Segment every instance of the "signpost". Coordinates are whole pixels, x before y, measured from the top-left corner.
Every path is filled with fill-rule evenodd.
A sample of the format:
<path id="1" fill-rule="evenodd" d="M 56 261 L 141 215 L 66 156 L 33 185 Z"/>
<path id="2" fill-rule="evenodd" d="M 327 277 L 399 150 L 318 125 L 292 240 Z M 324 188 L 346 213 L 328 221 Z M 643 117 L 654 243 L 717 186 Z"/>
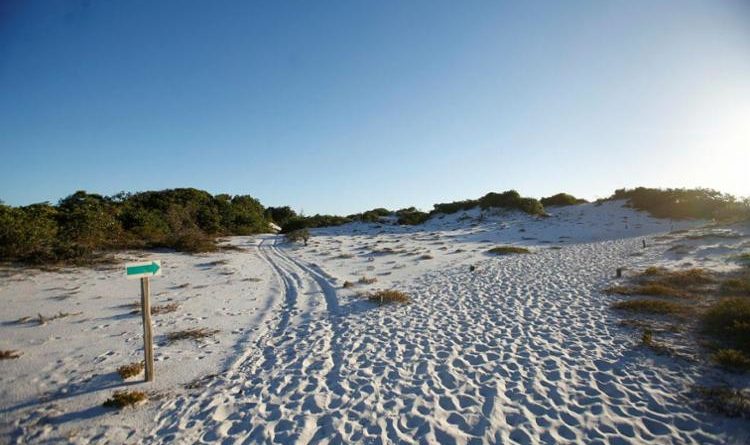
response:
<path id="1" fill-rule="evenodd" d="M 151 314 L 150 295 L 150 285 L 149 278 L 155 276 L 161 275 L 161 265 L 160 261 L 148 261 L 150 262 L 132 263 L 127 263 L 125 267 L 125 275 L 127 279 L 141 279 L 141 308 L 144 336 L 145 381 L 150 382 L 154 380 L 154 368 Z"/>

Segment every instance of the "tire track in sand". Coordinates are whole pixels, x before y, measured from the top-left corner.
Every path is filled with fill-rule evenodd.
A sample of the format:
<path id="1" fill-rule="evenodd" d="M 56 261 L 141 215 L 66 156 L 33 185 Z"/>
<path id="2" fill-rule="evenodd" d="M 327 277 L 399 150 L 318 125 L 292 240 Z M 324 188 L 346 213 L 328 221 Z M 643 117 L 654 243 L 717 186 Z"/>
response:
<path id="1" fill-rule="evenodd" d="M 254 350 L 242 355 L 224 374 L 193 393 L 182 394 L 166 403 L 160 411 L 156 429 L 150 436 L 151 443 L 163 443 L 175 440 L 197 443 L 213 443 L 217 441 L 284 442 L 290 443 L 324 437 L 332 432 L 332 419 L 328 413 L 344 405 L 346 390 L 340 385 L 341 353 L 339 346 L 339 306 L 335 288 L 322 273 L 292 258 L 277 246 L 279 237 L 263 241 L 258 246 L 258 253 L 274 272 L 283 287 L 284 297 L 278 313 L 267 322 L 263 333 L 251 346 Z"/>

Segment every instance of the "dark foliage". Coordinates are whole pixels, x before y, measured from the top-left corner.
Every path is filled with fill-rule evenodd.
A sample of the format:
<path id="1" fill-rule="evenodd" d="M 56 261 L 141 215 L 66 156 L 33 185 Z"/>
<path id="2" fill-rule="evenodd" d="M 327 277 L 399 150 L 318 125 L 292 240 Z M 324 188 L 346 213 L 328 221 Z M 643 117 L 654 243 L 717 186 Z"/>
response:
<path id="1" fill-rule="evenodd" d="M 297 213 L 288 206 L 281 207 L 268 207 L 265 211 L 265 215 L 267 219 L 275 223 L 280 227 L 284 227 L 291 219 L 297 217 Z"/>
<path id="2" fill-rule="evenodd" d="M 352 221 L 350 218 L 346 217 L 330 215 L 321 215 L 317 214 L 309 217 L 303 216 L 296 216 L 289 219 L 286 224 L 282 226 L 282 233 L 288 233 L 292 231 L 308 228 L 312 228 L 332 226 L 336 226 L 348 223 Z"/>
<path id="3" fill-rule="evenodd" d="M 655 217 L 680 219 L 685 218 L 693 218 L 731 220 L 750 219 L 750 200 L 740 201 L 732 195 L 709 189 L 659 189 L 639 187 L 634 189 L 622 189 L 616 190 L 609 200 L 624 199 L 628 201 L 628 205 L 636 209 L 646 211 Z"/>
<path id="4" fill-rule="evenodd" d="M 249 196 L 212 195 L 204 191 L 188 188 L 129 194 L 122 193 L 109 197 L 79 191 L 63 199 L 55 206 L 45 203 L 22 207 L 0 206 L 0 260 L 34 263 L 66 262 L 79 263 L 88 261 L 100 252 L 126 248 L 170 247 L 181 251 L 194 252 L 215 250 L 215 237 L 223 235 L 245 235 L 267 231 L 268 223 L 264 215 L 264 209 L 259 201 Z"/>
<path id="5" fill-rule="evenodd" d="M 581 204 L 588 202 L 584 199 L 577 198 L 572 195 L 565 193 L 558 193 L 558 194 L 540 199 L 541 204 L 546 207 L 551 206 L 565 206 Z"/>
<path id="6" fill-rule="evenodd" d="M 534 215 L 545 215 L 543 204 L 536 199 L 523 197 L 515 190 L 510 190 L 502 193 L 491 192 L 476 200 L 467 200 L 445 203 L 435 204 L 434 209 L 432 213 L 444 213 L 448 214 L 471 209 L 478 206 L 483 209 L 494 208 L 516 209 Z"/>
<path id="7" fill-rule="evenodd" d="M 398 218 L 398 224 L 403 225 L 418 225 L 423 223 L 429 219 L 430 214 L 418 210 L 414 207 L 409 207 L 397 211 L 396 215 Z"/>

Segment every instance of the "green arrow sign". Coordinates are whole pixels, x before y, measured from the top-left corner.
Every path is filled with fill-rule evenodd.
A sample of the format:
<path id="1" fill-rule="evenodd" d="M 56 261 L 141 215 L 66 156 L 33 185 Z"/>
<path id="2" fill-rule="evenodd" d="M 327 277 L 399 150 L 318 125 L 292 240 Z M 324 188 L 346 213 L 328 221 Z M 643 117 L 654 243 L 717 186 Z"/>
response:
<path id="1" fill-rule="evenodd" d="M 137 263 L 128 263 L 125 270 L 126 278 L 133 279 L 161 275 L 161 266 L 160 261 L 154 260 L 149 262 Z"/>

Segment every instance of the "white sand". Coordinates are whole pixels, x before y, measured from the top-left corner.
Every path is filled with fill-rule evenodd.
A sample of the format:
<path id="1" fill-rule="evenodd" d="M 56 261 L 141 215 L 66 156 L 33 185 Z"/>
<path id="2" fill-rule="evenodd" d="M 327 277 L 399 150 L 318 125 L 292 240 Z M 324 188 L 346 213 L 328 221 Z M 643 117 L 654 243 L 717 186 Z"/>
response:
<path id="1" fill-rule="evenodd" d="M 553 218 L 539 219 L 516 213 L 487 214 L 478 222 L 479 210 L 436 218 L 417 228 L 363 224 L 315 230 L 309 247 L 285 245 L 276 236 L 238 237 L 230 241 L 245 250 L 198 257 L 175 254 L 149 254 L 165 264 L 164 276 L 154 281 L 155 305 L 171 298 L 183 306 L 175 313 L 155 316 L 157 383 L 123 383 L 113 373 L 116 366 L 140 359 L 140 318 L 119 306 L 137 300 L 138 285 L 121 277 L 121 265 L 109 271 L 75 270 L 26 276 L 22 270 L 0 279 L 1 320 L 60 311 L 84 313 L 41 325 L 4 323 L 0 328 L 0 349 L 22 349 L 21 359 L 0 361 L 0 438 L 11 443 L 93 442 L 198 443 L 354 443 L 747 443 L 750 422 L 704 413 L 687 394 L 692 384 L 731 383 L 749 385 L 747 377 L 729 375 L 696 362 L 663 356 L 635 346 L 634 331 L 618 325 L 618 315 L 607 308 L 614 298 L 602 294 L 618 266 L 635 269 L 649 265 L 733 267 L 727 258 L 750 247 L 747 227 L 733 228 L 729 235 L 710 229 L 665 235 L 671 230 L 702 226 L 701 222 L 669 222 L 608 203 L 552 209 Z M 153 390 L 151 402 L 119 413 L 98 407 L 115 389 Z M 379 288 L 398 288 L 412 294 L 412 305 L 377 307 L 356 294 Z M 187 327 L 218 328 L 221 332 L 208 341 L 163 344 L 162 334 Z M 485 250 L 500 244 L 526 245 L 534 254 L 492 258 Z M 355 282 L 363 275 L 378 281 L 342 290 L 343 281 Z M 717 237 L 686 239 L 709 230 Z M 226 265 L 199 266 L 222 258 Z M 184 384 L 205 376 L 195 389 Z"/>

